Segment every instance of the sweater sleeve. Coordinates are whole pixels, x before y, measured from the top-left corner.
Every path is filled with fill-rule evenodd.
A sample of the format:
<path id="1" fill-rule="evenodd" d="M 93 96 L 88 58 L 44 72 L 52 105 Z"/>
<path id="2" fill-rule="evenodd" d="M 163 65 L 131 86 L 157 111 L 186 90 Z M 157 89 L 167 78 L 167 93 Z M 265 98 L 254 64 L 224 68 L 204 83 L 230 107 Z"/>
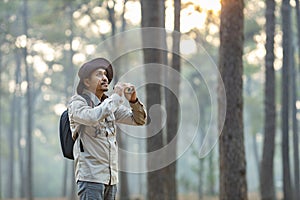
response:
<path id="1" fill-rule="evenodd" d="M 84 98 L 78 95 L 75 95 L 71 100 L 69 104 L 68 108 L 70 123 L 74 122 L 85 125 L 90 126 L 97 124 L 100 120 L 102 120 L 111 114 L 111 113 L 116 111 L 121 104 L 122 103 L 122 99 L 119 95 L 115 94 L 113 94 L 108 98 L 103 101 L 100 105 L 96 106 L 93 108 L 89 106 Z"/>
<path id="2" fill-rule="evenodd" d="M 146 111 L 143 104 L 139 101 L 138 101 L 134 103 L 130 103 L 130 105 L 131 109 L 123 105 L 119 106 L 115 113 L 116 120 L 119 124 L 120 123 L 131 125 L 144 125 L 146 122 L 147 116 Z"/>

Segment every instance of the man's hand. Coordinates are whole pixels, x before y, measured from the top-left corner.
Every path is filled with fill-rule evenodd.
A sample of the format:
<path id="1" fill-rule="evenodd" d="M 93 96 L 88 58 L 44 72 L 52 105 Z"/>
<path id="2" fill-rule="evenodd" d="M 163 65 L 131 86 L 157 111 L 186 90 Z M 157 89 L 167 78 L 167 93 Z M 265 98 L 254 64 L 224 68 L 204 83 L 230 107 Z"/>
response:
<path id="1" fill-rule="evenodd" d="M 135 87 L 135 86 L 129 83 L 126 83 L 125 85 L 124 94 L 125 98 L 130 102 L 136 102 L 137 98 Z"/>
<path id="2" fill-rule="evenodd" d="M 123 95 L 124 89 L 124 85 L 123 87 L 124 83 L 122 83 L 118 82 L 114 87 L 114 92 L 120 96 L 122 97 Z"/>
<path id="3" fill-rule="evenodd" d="M 114 92 L 118 94 L 118 95 L 122 97 L 124 92 L 124 94 L 125 98 L 130 102 L 136 102 L 137 98 L 135 87 L 135 86 L 129 83 L 122 83 L 118 82 L 114 87 Z"/>

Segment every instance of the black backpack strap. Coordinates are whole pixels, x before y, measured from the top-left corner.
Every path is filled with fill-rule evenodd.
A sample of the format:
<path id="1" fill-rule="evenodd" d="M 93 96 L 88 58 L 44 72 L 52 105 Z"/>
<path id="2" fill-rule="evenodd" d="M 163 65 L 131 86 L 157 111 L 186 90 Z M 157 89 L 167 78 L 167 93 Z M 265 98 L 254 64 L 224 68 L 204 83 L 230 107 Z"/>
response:
<path id="1" fill-rule="evenodd" d="M 84 152 L 83 144 L 82 143 L 81 138 L 80 140 L 80 152 Z"/>
<path id="2" fill-rule="evenodd" d="M 91 106 L 93 108 L 94 107 L 94 103 L 91 99 L 87 94 L 81 94 L 81 96 L 85 99 L 89 106 Z"/>
<path id="3" fill-rule="evenodd" d="M 82 97 L 86 100 L 87 104 L 93 108 L 94 106 L 94 104 L 90 97 L 86 94 L 81 94 Z M 83 152 L 84 152 L 84 150 L 83 145 L 81 139 L 80 142 L 80 151 Z"/>

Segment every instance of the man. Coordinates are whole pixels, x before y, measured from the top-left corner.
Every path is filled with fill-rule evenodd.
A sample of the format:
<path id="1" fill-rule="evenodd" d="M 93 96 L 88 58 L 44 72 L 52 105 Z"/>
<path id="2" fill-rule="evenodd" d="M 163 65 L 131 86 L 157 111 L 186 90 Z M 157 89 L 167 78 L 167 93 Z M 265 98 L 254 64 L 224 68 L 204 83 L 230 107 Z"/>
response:
<path id="1" fill-rule="evenodd" d="M 114 87 L 114 93 L 109 97 L 104 94 L 108 89 L 108 87 L 113 77 L 113 70 L 110 62 L 103 58 L 96 58 L 82 65 L 78 73 L 80 81 L 77 87 L 77 94 L 72 97 L 68 106 L 69 119 L 73 138 L 77 138 L 73 147 L 76 180 L 78 187 L 78 194 L 81 200 L 88 200 L 92 199 L 103 200 L 110 200 L 115 199 L 116 195 L 118 178 L 118 148 L 116 140 L 116 127 L 115 123 L 122 123 L 130 125 L 144 125 L 146 121 L 146 113 L 143 104 L 138 100 L 134 85 L 126 83 L 117 83 Z M 123 94 L 130 104 L 131 109 L 121 104 Z"/>

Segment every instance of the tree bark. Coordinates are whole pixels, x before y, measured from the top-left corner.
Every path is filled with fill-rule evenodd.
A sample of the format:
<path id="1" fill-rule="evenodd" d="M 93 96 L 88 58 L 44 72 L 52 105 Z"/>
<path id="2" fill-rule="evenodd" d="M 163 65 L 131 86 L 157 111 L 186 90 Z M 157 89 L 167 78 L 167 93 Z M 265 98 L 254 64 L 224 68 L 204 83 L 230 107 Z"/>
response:
<path id="1" fill-rule="evenodd" d="M 127 172 L 120 171 L 119 173 L 120 175 L 120 195 L 119 199 L 122 200 L 130 200 L 130 197 L 128 185 L 128 179 Z M 126 146 L 128 146 L 126 138 L 126 135 L 122 133 L 122 131 L 118 126 L 117 128 L 117 139 L 119 148 L 124 149 L 126 149 Z M 127 155 L 125 158 L 121 157 L 119 157 L 120 166 L 121 165 L 126 165 L 127 161 Z"/>
<path id="2" fill-rule="evenodd" d="M 115 2 L 114 0 L 110 1 L 114 4 L 112 6 L 108 3 L 106 8 L 108 12 L 109 16 L 108 17 L 111 24 L 111 36 L 114 36 L 116 33 L 116 26 L 115 13 L 114 8 Z M 116 45 L 115 40 L 112 40 L 112 46 L 115 51 L 116 47 L 115 49 Z"/>
<path id="3" fill-rule="evenodd" d="M 296 11 L 297 21 L 296 19 L 297 23 L 297 36 L 298 36 L 297 40 L 298 44 L 298 48 L 300 47 L 300 9 L 299 0 L 295 0 L 296 4 Z M 298 60 L 300 60 L 300 51 L 298 50 Z M 299 71 L 300 73 L 300 63 L 297 65 L 299 65 L 298 68 L 299 66 Z"/>
<path id="4" fill-rule="evenodd" d="M 165 199 L 165 193 L 163 185 L 165 184 L 163 169 L 161 169 L 154 171 L 151 170 L 151 165 L 152 161 L 148 157 L 147 164 L 149 171 L 147 175 L 147 189 L 148 187 L 147 196 L 147 200 L 158 199 Z M 142 27 L 162 27 L 162 18 L 160 10 L 161 9 L 160 2 L 162 0 L 141 0 L 142 18 Z M 147 109 L 156 104 L 161 105 L 161 88 L 159 84 L 150 84 L 146 84 L 146 104 Z M 150 137 L 154 132 L 156 130 L 152 130 L 153 126 L 147 126 L 147 135 L 149 135 L 147 142 L 147 152 L 151 152 L 159 149 L 163 147 L 163 134 L 162 130 L 155 134 L 154 136 Z M 158 64 L 163 63 L 163 56 L 161 51 L 157 49 L 143 49 L 144 57 L 144 63 L 147 64 L 151 63 Z M 147 66 L 145 69 L 145 73 L 146 81 L 149 83 L 149 77 L 154 78 L 156 83 L 160 83 L 161 78 L 160 76 L 162 71 L 156 68 L 154 69 Z M 161 42 L 161 36 L 158 32 L 157 36 L 154 32 L 154 35 L 143 35 L 142 38 L 144 46 L 149 46 L 150 42 Z M 162 113 L 158 111 L 155 115 L 156 121 L 159 123 L 154 125 L 157 127 L 161 127 L 161 121 Z M 150 121 L 150 115 L 148 118 L 148 124 Z"/>
<path id="5" fill-rule="evenodd" d="M 259 149 L 257 144 L 256 137 L 256 133 L 252 133 L 251 135 L 252 139 L 253 151 L 255 163 L 258 174 L 258 179 L 260 176 L 260 161 L 258 149 Z"/>
<path id="6" fill-rule="evenodd" d="M 284 199 L 289 200 L 287 199 L 292 199 L 291 179 L 290 175 L 289 142 L 289 85 L 289 76 L 291 48 L 291 28 L 290 23 L 291 25 L 290 10 L 290 0 L 283 0 L 281 8 L 282 18 L 282 29 L 283 35 L 282 39 L 283 55 L 282 78 L 282 108 L 281 112 L 282 126 L 282 160 L 283 168 L 282 166 L 283 172 L 283 187 Z"/>
<path id="7" fill-rule="evenodd" d="M 129 200 L 130 198 L 130 194 L 128 184 L 128 173 L 126 172 L 121 171 L 119 172 L 120 178 L 120 182 L 119 186 L 120 190 L 119 195 L 120 193 L 119 199 L 122 200 Z M 109 14 L 109 20 L 111 24 L 112 29 L 111 34 L 112 37 L 116 34 L 117 30 L 115 14 L 114 6 L 111 6 L 107 5 L 107 9 Z M 118 144 L 120 149 L 126 149 L 127 144 L 126 135 L 123 134 L 121 129 L 117 126 L 117 138 Z M 124 32 L 126 27 L 125 12 L 125 5 L 127 1 L 128 0 L 125 0 L 123 6 L 124 4 L 123 11 L 121 17 L 121 21 L 122 23 L 121 28 L 121 32 Z M 119 41 L 113 40 L 111 45 L 112 47 L 112 52 L 118 52 L 118 48 L 116 44 L 118 44 L 122 43 L 122 40 Z M 120 70 L 119 68 L 115 68 L 114 75 L 114 85 L 118 82 L 120 74 Z M 118 158 L 121 165 L 126 165 L 128 157 L 125 155 Z M 124 60 L 124 63 L 121 64 L 124 66 L 128 66 L 127 60 Z M 116 53 L 117 56 L 120 53 Z M 115 4 L 115 1 L 112 2 Z M 126 38 L 121 38 L 124 39 Z"/>
<path id="8" fill-rule="evenodd" d="M 215 164 L 213 160 L 214 156 L 214 151 L 212 151 L 209 156 L 208 159 L 208 170 L 209 168 L 208 177 L 208 194 L 210 195 L 214 195 L 215 193 L 215 188 L 214 188 L 216 184 L 215 182 L 215 178 L 214 174 L 216 169 L 215 168 Z"/>
<path id="9" fill-rule="evenodd" d="M 74 30 L 73 25 L 73 13 L 74 11 L 73 2 L 69 1 L 67 4 L 67 9 L 66 13 L 68 18 L 69 24 L 70 36 L 69 34 L 68 40 L 70 47 L 70 51 L 69 49 L 68 56 L 67 66 L 65 73 L 65 79 L 66 83 L 65 84 L 65 89 L 66 99 L 68 102 L 68 100 L 72 94 L 70 90 L 69 91 L 69 87 L 72 83 L 72 81 L 71 77 L 75 77 L 75 71 L 73 63 L 74 50 L 73 49 Z M 67 178 L 64 180 L 65 184 L 65 192 L 64 192 L 67 196 L 67 190 L 69 190 L 69 197 L 67 197 L 71 200 L 75 200 L 77 195 L 76 189 L 77 185 L 75 181 L 75 172 L 73 162 L 71 166 L 70 164 L 69 166 L 68 161 L 65 161 L 65 168 L 69 169 L 65 172 L 64 176 Z M 69 189 L 67 189 L 67 183 L 68 171 L 72 172 L 71 173 L 71 184 L 69 185 Z"/>
<path id="10" fill-rule="evenodd" d="M 27 116 L 26 118 L 27 122 L 26 149 L 26 155 L 27 159 L 26 168 L 26 172 L 27 176 L 26 181 L 26 189 L 27 195 L 26 195 L 28 200 L 33 200 L 33 191 L 32 170 L 32 162 L 33 164 L 32 157 L 32 134 L 33 116 L 32 95 L 32 83 L 30 71 L 31 71 L 27 61 L 27 54 L 28 56 L 27 46 L 23 47 L 23 60 L 25 67 L 26 78 L 27 86 L 26 98 L 27 112 Z M 28 39 L 28 24 L 27 20 L 28 16 L 28 4 L 27 0 L 23 0 L 23 7 L 22 11 L 23 19 L 23 30 L 24 34 Z"/>
<path id="11" fill-rule="evenodd" d="M 8 134 L 9 152 L 9 160 L 7 164 L 8 164 L 8 174 L 7 178 L 8 190 L 8 198 L 13 198 L 14 196 L 14 172 L 15 166 L 14 168 L 15 152 L 15 117 L 16 109 L 15 111 L 16 105 L 16 89 L 13 94 L 12 100 L 10 111 L 10 126 L 7 136 Z"/>
<path id="12" fill-rule="evenodd" d="M 276 119 L 275 96 L 275 83 L 274 60 L 274 45 L 275 23 L 275 7 L 276 5 L 274 0 L 266 0 L 266 10 L 265 14 L 266 20 L 266 42 L 265 47 L 266 51 L 265 64 L 266 69 L 265 74 L 265 103 L 264 101 L 265 109 L 264 134 L 263 152 L 260 171 L 260 191 L 262 200 L 274 200 L 276 197 L 275 193 L 274 180 L 274 164 L 275 139 Z"/>
<path id="13" fill-rule="evenodd" d="M 272 200 L 276 197 L 275 193 L 274 180 L 274 165 L 275 137 L 276 122 L 275 93 L 275 83 L 274 60 L 274 45 L 275 23 L 275 0 L 266 0 L 266 14 L 265 12 L 266 19 L 266 33 L 267 37 L 265 47 L 266 51 L 265 64 L 266 68 L 265 77 L 265 116 L 264 139 L 263 152 L 261 164 L 260 183 L 260 188 L 261 198 L 264 200 Z"/>
<path id="14" fill-rule="evenodd" d="M 19 113 L 16 117 L 17 137 L 18 157 L 20 178 L 20 197 L 23 198 L 25 197 L 25 178 L 26 180 L 24 169 L 24 151 L 22 145 L 21 146 L 21 141 L 24 137 L 22 129 L 22 122 L 23 114 L 21 105 L 22 101 L 21 92 L 22 94 L 21 87 L 22 76 L 21 71 L 21 57 L 19 52 L 15 52 L 16 68 L 16 95 L 16 113 Z"/>
<path id="15" fill-rule="evenodd" d="M 299 145 L 298 143 L 293 145 L 298 148 L 293 151 L 298 152 L 293 155 L 296 157 L 294 158 L 298 160 L 297 163 L 298 163 L 295 169 L 295 170 L 299 171 L 296 173 L 295 171 L 295 178 L 296 176 L 295 183 L 295 195 L 296 199 L 299 199 L 300 197 L 299 169 L 299 154 L 298 150 L 296 150 L 299 149 Z M 298 48 L 300 47 L 300 11 L 299 0 L 295 0 L 296 4 L 297 25 L 297 36 Z M 294 118 L 296 115 L 296 113 L 293 113 L 293 131 L 295 136 L 294 139 L 294 143 L 299 140 L 297 138 L 299 137 L 298 132 L 297 117 L 295 120 Z M 294 96 L 294 103 L 297 101 L 297 80 L 296 77 L 294 81 L 293 79 L 294 88 L 293 90 Z M 293 67 L 294 71 L 293 69 L 294 76 L 296 76 L 297 72 L 296 63 L 295 66 Z M 298 49 L 298 60 L 300 60 L 300 50 Z M 297 110 L 294 110 L 296 104 L 294 104 L 293 103 L 293 110 L 297 112 Z M 300 70 L 300 62 L 298 62 L 299 72 Z"/>
<path id="16" fill-rule="evenodd" d="M 0 144 L 3 142 L 2 139 L 2 112 L 3 114 L 2 109 L 2 94 L 0 97 L 0 140 L 1 138 Z M 2 62 L 2 53 L 0 50 L 0 92 L 2 92 L 2 73 L 3 75 L 2 71 L 3 67 Z M 0 197 L 2 197 L 2 176 L 0 176 Z M 2 171 L 2 156 L 0 156 L 0 174 Z M 0 145 L 0 150 L 0 155 L 2 155 L 2 149 L 1 147 L 4 145 Z"/>
<path id="17" fill-rule="evenodd" d="M 179 89 L 180 81 L 178 78 L 168 75 L 167 78 L 168 83 L 174 87 L 174 91 L 176 95 L 170 91 L 166 87 L 166 96 L 167 118 L 167 144 L 169 144 L 172 140 L 176 138 L 177 130 L 178 132 L 179 108 Z M 172 58 L 171 67 L 179 73 L 180 73 L 180 69 L 181 63 L 180 55 L 176 54 L 180 52 L 180 20 L 181 0 L 174 0 L 174 30 L 172 38 L 173 42 Z M 169 200 L 177 200 L 177 183 L 176 179 L 177 163 L 176 159 L 177 153 L 177 140 L 176 145 L 172 145 L 172 155 L 170 155 L 174 161 L 173 163 L 166 167 L 166 171 L 167 171 L 166 175 L 167 185 L 166 189 L 168 194 L 167 196 Z"/>
<path id="18" fill-rule="evenodd" d="M 299 140 L 298 129 L 297 110 L 296 104 L 297 102 L 297 84 L 296 86 L 297 78 L 297 71 L 296 69 L 294 56 L 292 56 L 291 71 L 291 76 L 292 80 L 291 84 L 292 102 L 292 112 L 293 138 L 293 142 L 294 162 L 294 199 L 298 199 L 300 198 L 299 183 Z M 292 48 L 292 55 L 294 55 L 294 48 Z"/>
<path id="19" fill-rule="evenodd" d="M 244 17 L 243 12 L 244 4 L 243 0 L 222 0 L 220 35 L 219 68 L 226 92 L 226 116 L 225 121 L 220 138 L 219 146 L 220 160 L 220 200 L 247 200 L 246 164 L 245 156 L 244 143 L 243 108 L 243 82 L 242 78 L 243 72 L 243 64 L 242 60 L 244 35 L 243 37 L 244 23 Z M 224 105 L 224 99 L 218 98 L 220 113 Z"/>
<path id="20" fill-rule="evenodd" d="M 21 101 L 20 97 L 21 91 L 20 92 L 21 76 L 21 61 L 17 52 L 15 52 L 16 67 L 15 74 L 15 84 L 16 86 L 14 90 L 10 112 L 11 116 L 10 121 L 10 128 L 8 133 L 9 149 L 8 175 L 8 181 L 7 179 L 8 187 L 8 196 L 9 198 L 13 198 L 15 194 L 14 178 L 15 176 L 15 141 L 20 141 L 21 137 L 21 117 L 20 113 L 21 109 L 20 105 Z M 17 144 L 19 156 L 20 171 L 20 175 L 23 176 L 23 164 L 22 151 L 19 142 Z M 20 185 L 20 196 L 24 195 L 24 189 L 23 184 Z M 18 135 L 17 140 L 15 139 L 16 127 L 17 129 Z M 23 180 L 23 177 L 20 178 L 21 184 Z M 18 113 L 18 115 L 15 114 Z"/>

